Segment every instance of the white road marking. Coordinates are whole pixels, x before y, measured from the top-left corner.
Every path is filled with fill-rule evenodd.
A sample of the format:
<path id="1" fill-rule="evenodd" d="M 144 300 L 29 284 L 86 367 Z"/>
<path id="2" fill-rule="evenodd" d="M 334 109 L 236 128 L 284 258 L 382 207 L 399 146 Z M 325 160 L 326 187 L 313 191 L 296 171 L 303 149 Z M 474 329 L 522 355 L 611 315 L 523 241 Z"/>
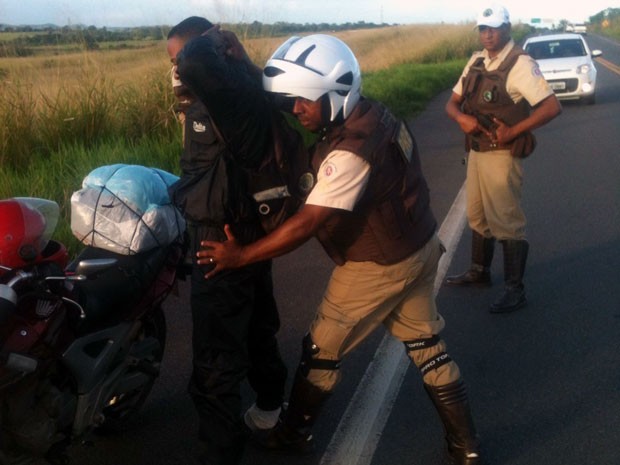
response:
<path id="1" fill-rule="evenodd" d="M 355 392 L 321 460 L 320 465 L 367 465 L 371 463 L 376 448 L 401 386 L 404 376 L 409 365 L 409 360 L 405 353 L 402 343 L 386 333 Z M 438 271 L 434 287 L 434 295 L 436 296 L 444 278 L 466 224 L 465 205 L 465 186 L 464 183 L 439 230 L 438 234 L 446 249 L 438 265 Z"/>

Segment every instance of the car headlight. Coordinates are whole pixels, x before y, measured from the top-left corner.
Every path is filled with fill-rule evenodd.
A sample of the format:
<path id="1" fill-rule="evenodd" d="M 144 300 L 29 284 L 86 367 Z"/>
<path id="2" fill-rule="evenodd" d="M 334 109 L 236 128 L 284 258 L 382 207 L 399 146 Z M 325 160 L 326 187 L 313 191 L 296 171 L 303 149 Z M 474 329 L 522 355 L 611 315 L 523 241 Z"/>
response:
<path id="1" fill-rule="evenodd" d="M 580 65 L 577 69 L 577 73 L 580 74 L 587 74 L 591 70 L 591 66 L 588 64 L 582 64 L 584 65 Z"/>

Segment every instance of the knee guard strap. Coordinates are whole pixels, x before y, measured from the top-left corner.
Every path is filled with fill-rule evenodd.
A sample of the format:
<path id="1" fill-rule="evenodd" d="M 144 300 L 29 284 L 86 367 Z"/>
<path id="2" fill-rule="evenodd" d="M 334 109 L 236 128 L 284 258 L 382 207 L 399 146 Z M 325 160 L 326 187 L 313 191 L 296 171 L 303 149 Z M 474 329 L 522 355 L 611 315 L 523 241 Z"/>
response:
<path id="1" fill-rule="evenodd" d="M 451 357 L 445 352 L 441 352 L 432 358 L 428 360 L 421 364 L 419 368 L 423 377 L 425 375 L 430 371 L 438 368 L 452 361 Z"/>
<path id="2" fill-rule="evenodd" d="M 340 368 L 340 360 L 334 360 L 314 358 L 320 351 L 320 348 L 313 342 L 310 334 L 309 333 L 302 339 L 302 354 L 299 368 L 304 377 L 307 377 L 310 370 L 313 369 L 332 370 L 336 370 Z"/>
<path id="3" fill-rule="evenodd" d="M 422 338 L 409 341 L 404 341 L 407 352 L 411 352 L 413 351 L 425 349 L 436 345 L 439 343 L 440 339 L 439 335 L 434 335 L 429 338 Z"/>

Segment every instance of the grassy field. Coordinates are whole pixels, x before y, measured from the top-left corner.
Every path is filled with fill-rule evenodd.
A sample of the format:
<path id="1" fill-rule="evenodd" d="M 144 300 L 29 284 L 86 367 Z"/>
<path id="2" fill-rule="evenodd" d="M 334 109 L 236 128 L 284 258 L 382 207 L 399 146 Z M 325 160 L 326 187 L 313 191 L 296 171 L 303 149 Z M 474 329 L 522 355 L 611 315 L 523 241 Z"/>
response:
<path id="1" fill-rule="evenodd" d="M 133 49 L 89 51 L 0 59 L 0 79 L 3 89 L 0 99 L 0 162 L 3 168 L 0 174 L 0 197 L 31 196 L 52 199 L 60 204 L 62 212 L 57 238 L 68 244 L 72 253 L 79 247 L 69 229 L 70 199 L 72 192 L 80 188 L 82 179 L 95 167 L 113 163 L 136 163 L 176 172 L 181 138 L 180 128 L 172 111 L 173 101 L 170 86 L 170 66 L 163 41 L 154 41 Z M 344 32 L 337 34 L 348 43 L 359 59 L 363 75 L 363 94 L 384 102 L 401 117 L 411 117 L 423 108 L 428 100 L 454 83 L 471 51 L 477 48 L 477 36 L 470 25 L 416 25 Z M 284 38 L 254 38 L 241 37 L 252 59 L 262 65 Z"/>

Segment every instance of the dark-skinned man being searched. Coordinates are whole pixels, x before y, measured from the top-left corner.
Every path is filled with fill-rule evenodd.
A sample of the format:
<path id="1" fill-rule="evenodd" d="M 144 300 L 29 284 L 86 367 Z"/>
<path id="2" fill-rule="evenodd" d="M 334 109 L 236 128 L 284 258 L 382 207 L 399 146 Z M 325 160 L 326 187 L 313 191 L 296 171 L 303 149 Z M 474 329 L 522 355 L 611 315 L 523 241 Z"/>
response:
<path id="1" fill-rule="evenodd" d="M 272 284 L 271 261 L 264 260 L 222 273 L 215 279 L 206 280 L 204 276 L 213 266 L 196 262 L 196 253 L 202 240 L 225 241 L 224 225 L 231 229 L 243 245 L 259 239 L 279 220 L 296 210 L 301 201 L 296 190 L 298 183 L 286 184 L 278 167 L 283 166 L 292 171 L 293 162 L 271 163 L 285 153 L 303 160 L 301 138 L 288 125 L 262 87 L 261 70 L 250 61 L 243 47 L 232 32 L 223 30 L 201 17 L 189 17 L 172 28 L 168 36 L 167 50 L 173 65 L 173 83 L 183 116 L 184 134 L 180 181 L 172 187 L 172 198 L 187 220 L 192 262 L 191 291 L 193 367 L 189 390 L 199 416 L 199 437 L 206 448 L 199 461 L 206 465 L 237 465 L 241 459 L 247 436 L 246 429 L 269 429 L 278 421 L 287 377 L 287 370 L 281 358 L 276 337 L 280 322 Z M 240 385 L 246 377 L 256 394 L 256 400 L 242 419 Z"/>

